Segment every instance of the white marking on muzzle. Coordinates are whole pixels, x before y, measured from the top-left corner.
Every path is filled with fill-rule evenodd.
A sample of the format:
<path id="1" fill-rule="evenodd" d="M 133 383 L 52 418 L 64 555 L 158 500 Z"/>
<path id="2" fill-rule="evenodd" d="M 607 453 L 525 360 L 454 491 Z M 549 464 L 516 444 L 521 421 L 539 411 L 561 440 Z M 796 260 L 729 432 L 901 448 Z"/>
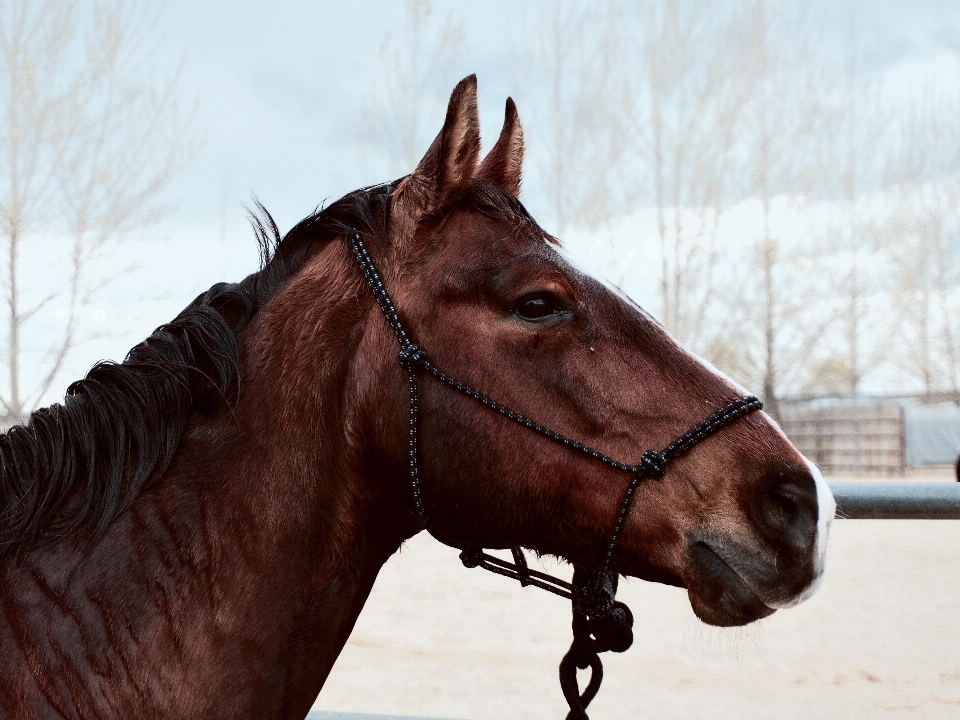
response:
<path id="1" fill-rule="evenodd" d="M 818 507 L 817 542 L 816 549 L 817 555 L 816 559 L 817 567 L 821 576 L 825 566 L 825 558 L 829 533 L 836 511 L 836 502 L 831 490 L 817 467 L 807 459 L 807 464 L 815 480 L 817 491 Z"/>

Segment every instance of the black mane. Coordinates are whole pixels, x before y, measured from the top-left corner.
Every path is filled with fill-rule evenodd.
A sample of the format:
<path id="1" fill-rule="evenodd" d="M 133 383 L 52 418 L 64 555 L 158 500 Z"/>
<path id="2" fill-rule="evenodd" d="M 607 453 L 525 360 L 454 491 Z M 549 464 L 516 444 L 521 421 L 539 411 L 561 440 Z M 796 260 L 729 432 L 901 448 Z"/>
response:
<path id="1" fill-rule="evenodd" d="M 115 516 L 155 477 L 167 467 L 176 449 L 191 409 L 207 395 L 227 396 L 238 380 L 237 349 L 232 329 L 212 305 L 194 302 L 173 321 L 158 328 L 148 339 L 134 347 L 122 364 L 105 361 L 97 363 L 86 377 L 68 387 L 64 402 L 35 411 L 24 425 L 13 426 L 0 440 L 0 501 L 3 510 L 0 525 L 0 558 L 34 542 L 54 540 L 78 531 L 86 533 L 95 543 Z"/>
<path id="2" fill-rule="evenodd" d="M 132 349 L 122 363 L 99 361 L 85 378 L 69 386 L 63 403 L 34 411 L 29 418 L 0 437 L 0 561 L 22 549 L 79 533 L 93 546 L 119 514 L 170 465 L 192 412 L 211 412 L 236 396 L 240 383 L 236 336 L 258 309 L 269 301 L 321 246 L 352 228 L 376 240 L 386 236 L 390 196 L 396 182 L 355 191 L 302 220 L 281 239 L 276 224 L 262 205 L 250 219 L 261 247 L 262 268 L 237 285 L 218 284 L 192 302 L 183 312 Z M 537 225 L 518 201 L 486 181 L 475 181 L 461 200 L 482 213 Z"/>

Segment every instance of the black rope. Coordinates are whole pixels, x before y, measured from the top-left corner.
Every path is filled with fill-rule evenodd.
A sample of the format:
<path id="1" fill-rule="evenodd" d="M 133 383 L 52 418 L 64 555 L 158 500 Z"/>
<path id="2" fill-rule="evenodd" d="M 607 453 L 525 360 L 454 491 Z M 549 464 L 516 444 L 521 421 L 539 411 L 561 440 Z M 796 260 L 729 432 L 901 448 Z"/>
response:
<path id="1" fill-rule="evenodd" d="M 449 376 L 430 362 L 423 350 L 411 341 L 402 324 L 390 297 L 359 233 L 353 232 L 346 239 L 367 284 L 400 345 L 399 362 L 408 375 L 409 403 L 409 469 L 415 512 L 427 531 L 440 542 L 460 550 L 460 559 L 466 568 L 478 567 L 518 581 L 523 586 L 534 586 L 571 600 L 573 613 L 573 643 L 560 665 L 561 686 L 571 709 L 566 720 L 588 720 L 585 710 L 599 689 L 603 674 L 599 653 L 608 651 L 623 652 L 633 643 L 633 617 L 626 605 L 615 600 L 618 577 L 609 567 L 637 487 L 643 479 L 664 477 L 668 463 L 736 419 L 763 407 L 755 396 L 745 396 L 729 403 L 678 437 L 662 450 L 646 450 L 636 465 L 618 461 L 585 444 L 567 437 L 513 411 L 484 394 Z M 446 384 L 512 421 L 572 449 L 583 453 L 613 468 L 632 474 L 620 504 L 599 568 L 594 571 L 575 565 L 573 583 L 530 569 L 521 547 L 510 548 L 515 562 L 504 561 L 477 548 L 464 547 L 442 536 L 432 527 L 425 509 L 418 473 L 418 396 L 417 371 L 421 369 Z M 591 667 L 591 678 L 583 694 L 579 692 L 575 670 Z"/>
<path id="2" fill-rule="evenodd" d="M 629 649 L 633 641 L 633 615 L 625 604 L 614 600 L 617 591 L 618 577 L 616 573 L 607 572 L 602 576 L 601 593 L 605 603 L 604 610 L 592 613 L 584 611 L 574 603 L 572 624 L 573 640 L 559 667 L 559 673 L 561 688 L 570 708 L 566 720 L 589 720 L 585 710 L 598 692 L 603 676 L 603 668 L 599 653 L 610 651 L 619 653 Z M 594 587 L 597 578 L 594 573 L 580 566 L 575 566 L 573 581 L 575 585 L 582 587 Z M 587 687 L 580 693 L 576 675 L 577 669 L 582 669 L 591 668 L 591 675 Z"/>

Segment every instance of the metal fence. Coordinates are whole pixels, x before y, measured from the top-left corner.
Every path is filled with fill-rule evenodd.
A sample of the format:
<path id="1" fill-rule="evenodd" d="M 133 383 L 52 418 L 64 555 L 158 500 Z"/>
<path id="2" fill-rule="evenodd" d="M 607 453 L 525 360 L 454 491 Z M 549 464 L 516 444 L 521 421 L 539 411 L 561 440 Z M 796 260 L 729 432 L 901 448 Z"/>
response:
<path id="1" fill-rule="evenodd" d="M 782 408 L 780 423 L 785 433 L 801 452 L 825 472 L 849 474 L 903 475 L 906 465 L 906 449 L 904 411 L 899 404 L 871 402 L 828 405 L 787 405 Z"/>
<path id="2" fill-rule="evenodd" d="M 831 482 L 830 487 L 837 502 L 836 518 L 844 519 L 960 519 L 960 482 L 912 482 L 904 483 L 882 482 Z"/>

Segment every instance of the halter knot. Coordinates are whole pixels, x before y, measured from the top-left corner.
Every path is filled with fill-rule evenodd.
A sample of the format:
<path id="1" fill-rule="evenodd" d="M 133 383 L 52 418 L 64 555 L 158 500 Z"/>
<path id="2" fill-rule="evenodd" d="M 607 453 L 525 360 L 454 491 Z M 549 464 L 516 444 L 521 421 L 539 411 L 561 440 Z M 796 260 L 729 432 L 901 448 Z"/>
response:
<path id="1" fill-rule="evenodd" d="M 610 651 L 620 653 L 626 651 L 633 643 L 633 634 L 632 630 L 634 619 L 632 613 L 624 603 L 616 601 L 605 614 L 594 618 L 588 618 L 587 628 L 595 639 L 595 651 L 600 652 Z"/>
<path id="2" fill-rule="evenodd" d="M 474 568 L 480 566 L 483 561 L 483 550 L 476 548 L 466 548 L 468 549 L 463 549 L 459 556 L 462 563 L 466 568 Z"/>
<path id="3" fill-rule="evenodd" d="M 613 609 L 615 592 L 606 587 L 598 588 L 591 583 L 584 587 L 575 589 L 572 599 L 575 610 L 588 617 L 595 618 L 603 617 Z"/>
<path id="4" fill-rule="evenodd" d="M 666 471 L 666 464 L 667 460 L 665 456 L 662 452 L 655 450 L 648 450 L 643 453 L 641 460 L 641 466 L 646 477 L 653 477 L 658 478 L 664 476 Z"/>
<path id="5" fill-rule="evenodd" d="M 420 347 L 413 343 L 410 343 L 402 348 L 399 353 L 399 361 L 402 367 L 409 371 L 414 370 L 426 360 L 426 353 Z"/>

